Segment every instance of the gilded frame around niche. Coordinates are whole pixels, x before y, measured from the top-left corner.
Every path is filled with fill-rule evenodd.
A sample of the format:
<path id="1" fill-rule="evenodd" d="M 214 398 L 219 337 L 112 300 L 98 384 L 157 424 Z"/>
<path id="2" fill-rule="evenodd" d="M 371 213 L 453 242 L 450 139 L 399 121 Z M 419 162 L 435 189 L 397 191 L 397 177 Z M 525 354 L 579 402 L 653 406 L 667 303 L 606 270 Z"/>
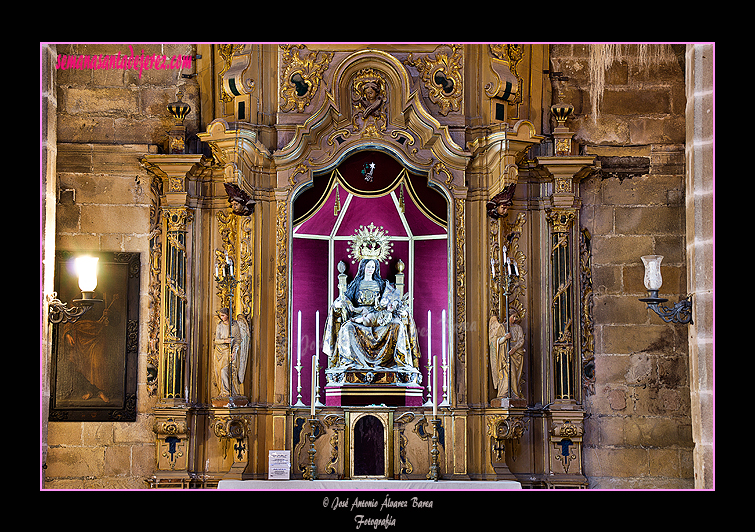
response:
<path id="1" fill-rule="evenodd" d="M 140 258 L 139 253 L 95 252 L 88 254 L 99 257 L 97 286 L 95 290 L 95 297 L 102 300 L 75 322 L 54 324 L 52 330 L 52 353 L 50 365 L 50 421 L 136 421 L 136 386 L 138 370 Z M 70 303 L 81 296 L 72 260 L 83 253 L 56 251 L 55 289 L 61 301 Z"/>

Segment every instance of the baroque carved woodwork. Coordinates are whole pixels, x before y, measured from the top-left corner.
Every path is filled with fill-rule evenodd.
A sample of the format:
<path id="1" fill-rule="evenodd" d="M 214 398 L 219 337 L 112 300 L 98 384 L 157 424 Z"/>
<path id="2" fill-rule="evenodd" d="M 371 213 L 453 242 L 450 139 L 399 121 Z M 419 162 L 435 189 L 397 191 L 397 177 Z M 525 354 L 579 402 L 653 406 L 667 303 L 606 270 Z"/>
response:
<path id="1" fill-rule="evenodd" d="M 352 128 L 354 132 L 361 131 L 362 138 L 380 138 L 385 132 L 388 119 L 387 114 L 388 91 L 386 86 L 387 82 L 383 74 L 373 68 L 367 68 L 357 73 L 352 83 Z"/>
<path id="2" fill-rule="evenodd" d="M 580 333 L 581 345 L 582 385 L 586 394 L 595 394 L 595 346 L 593 312 L 593 291 L 591 237 L 589 230 L 582 228 L 580 232 L 580 273 L 581 295 Z"/>
<path id="3" fill-rule="evenodd" d="M 484 88 L 486 95 L 491 98 L 498 98 L 512 104 L 516 104 L 521 103 L 522 99 L 520 88 L 522 80 L 520 75 L 517 74 L 517 64 L 521 61 L 523 53 L 522 49 L 523 45 L 511 44 L 490 44 L 489 49 L 491 56 L 491 69 L 495 77 L 494 81 L 489 82 Z"/>
<path id="4" fill-rule="evenodd" d="M 288 230 L 287 226 L 288 214 L 288 207 L 287 202 L 278 200 L 276 204 L 276 275 L 275 279 L 276 309 L 276 329 L 278 333 L 275 343 L 275 357 L 276 365 L 282 366 L 287 357 L 287 351 L 288 343 L 287 339 L 288 323 L 287 317 L 288 309 L 288 239 Z"/>
<path id="5" fill-rule="evenodd" d="M 234 96 L 231 92 L 226 90 L 226 85 L 224 82 L 224 76 L 231 67 L 234 53 L 243 50 L 243 44 L 218 44 L 218 51 L 223 61 L 223 65 L 218 75 L 218 85 L 220 88 L 220 99 L 225 102 L 233 101 Z"/>
<path id="6" fill-rule="evenodd" d="M 162 194 L 162 179 L 152 171 L 147 173 L 150 185 L 149 232 L 148 236 L 149 244 L 149 279 L 148 286 L 149 314 L 147 320 L 147 332 L 148 336 L 147 353 L 147 371 L 146 380 L 148 396 L 156 396 L 158 391 L 157 380 L 160 352 L 161 281 L 160 277 L 162 268 L 162 239 L 163 229 L 160 202 Z"/>
<path id="7" fill-rule="evenodd" d="M 157 416 L 153 426 L 153 430 L 157 437 L 156 455 L 157 453 L 157 471 L 180 472 L 186 470 L 189 450 L 189 438 L 190 434 L 187 426 L 186 419 L 178 416 Z"/>
<path id="8" fill-rule="evenodd" d="M 414 58 L 414 54 L 410 53 L 405 63 L 416 68 L 420 74 L 420 78 L 428 92 L 429 100 L 438 106 L 440 115 L 446 116 L 452 111 L 456 112 L 462 108 L 463 98 L 463 56 L 461 52 L 462 48 L 460 45 L 442 45 L 434 52 L 423 57 Z"/>
<path id="9" fill-rule="evenodd" d="M 569 418 L 552 418 L 544 405 L 553 399 L 577 400 L 579 383 L 589 389 L 594 344 L 591 334 L 589 256 L 575 245 L 576 202 L 566 209 L 546 199 L 536 206 L 537 176 L 525 173 L 527 149 L 543 140 L 527 120 L 489 130 L 462 147 L 453 138 L 461 133 L 449 126 L 465 112 L 464 46 L 447 45 L 404 53 L 277 45 L 277 84 L 272 110 L 288 121 L 280 129 L 281 146 L 262 146 L 255 124 L 229 129 L 227 121 L 215 120 L 201 136 L 214 155 L 212 176 L 201 186 L 213 187 L 213 196 L 194 211 L 201 231 L 195 241 L 209 237 L 212 243 L 196 252 L 195 272 L 204 275 L 231 255 L 240 272 L 232 308 L 257 323 L 249 373 L 261 390 L 250 405 L 240 407 L 237 416 L 220 407 L 204 406 L 201 389 L 196 407 L 210 410 L 208 432 L 219 441 L 225 466 L 232 460 L 234 474 L 262 479 L 267 449 L 291 449 L 294 478 L 307 474 L 312 429 L 319 475 L 329 478 L 349 478 L 356 406 L 318 408 L 314 427 L 304 412 L 292 407 L 291 391 L 295 386 L 296 309 L 293 304 L 296 227 L 305 216 L 293 211 L 296 198 L 332 174 L 351 154 L 372 150 L 388 153 L 407 170 L 418 173 L 446 201 L 446 270 L 448 277 L 449 402 L 439 431 L 443 474 L 493 479 L 520 472 L 536 451 L 551 457 L 543 473 L 580 474 L 581 411 Z M 517 405 L 490 406 L 489 361 L 479 350 L 487 348 L 487 317 L 503 314 L 503 296 L 495 280 L 501 275 L 503 247 L 519 268 L 519 281 L 509 295 L 508 307 L 527 319 L 525 369 L 528 378 L 546 380 L 527 384 L 522 412 Z M 397 478 L 425 478 L 433 432 L 427 407 L 381 407 L 381 419 L 390 419 L 390 473 Z M 525 97 L 522 81 L 528 59 L 524 45 L 491 45 L 480 52 L 480 61 L 490 61 L 495 83 L 479 89 L 481 99 L 496 98 L 518 110 Z M 183 304 L 180 279 L 165 269 L 164 245 L 179 254 L 187 249 L 181 238 L 180 219 L 153 224 L 150 297 L 159 302 L 169 298 Z M 150 330 L 149 363 L 164 372 L 166 361 L 188 356 L 176 331 L 181 321 L 169 318 L 163 353 L 159 352 L 159 329 Z M 244 80 L 247 57 L 239 58 L 243 45 L 223 45 L 219 52 L 226 63 L 221 94 L 231 96 L 230 78 L 241 80 L 243 90 L 253 90 L 253 82 Z M 230 292 L 212 286 L 208 301 L 197 302 L 198 338 L 203 342 L 216 307 L 228 307 Z M 170 460 L 180 460 L 184 441 L 167 441 L 167 429 L 159 429 L 162 464 L 170 468 Z M 335 220 L 349 212 L 342 182 L 337 184 L 326 214 Z M 577 180 L 559 176 L 552 181 L 555 194 L 577 195 Z M 471 457 L 470 433 L 483 434 L 484 446 L 479 457 Z M 187 183 L 178 176 L 165 181 L 166 191 L 186 192 Z M 396 189 L 394 198 L 402 211 L 409 203 L 406 185 Z M 471 167 L 483 174 L 482 185 L 470 185 Z M 171 207 L 171 212 L 192 214 L 189 203 Z M 543 420 L 537 431 L 526 431 L 536 416 Z M 514 452 L 531 453 L 513 467 Z M 168 392 L 177 397 L 184 393 L 175 386 Z M 526 397 L 542 386 L 541 397 Z M 589 237 L 581 235 L 580 246 L 589 245 Z M 194 381 L 174 380 L 195 387 Z"/>
<path id="10" fill-rule="evenodd" d="M 280 46 L 283 51 L 280 79 L 280 110 L 284 112 L 294 111 L 301 112 L 311 103 L 317 92 L 323 77 L 323 73 L 328 67 L 333 57 L 333 53 L 322 53 L 306 51 L 306 47 L 286 44 Z"/>

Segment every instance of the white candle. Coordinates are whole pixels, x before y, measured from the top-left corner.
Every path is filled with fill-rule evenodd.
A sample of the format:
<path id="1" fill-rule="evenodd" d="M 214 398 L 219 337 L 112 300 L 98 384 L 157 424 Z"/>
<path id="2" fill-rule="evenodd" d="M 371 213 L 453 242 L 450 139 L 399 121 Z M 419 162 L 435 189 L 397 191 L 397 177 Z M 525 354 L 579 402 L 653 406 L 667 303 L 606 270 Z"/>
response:
<path id="1" fill-rule="evenodd" d="M 433 374 L 434 386 L 432 386 L 433 404 L 433 418 L 437 417 L 437 380 L 434 378 L 437 374 L 437 357 L 433 355 L 432 360 L 433 370 Z"/>
<path id="2" fill-rule="evenodd" d="M 431 312 L 432 311 L 428 310 L 428 357 L 432 356 L 431 349 Z"/>
<path id="3" fill-rule="evenodd" d="M 301 357 L 301 312 L 299 309 L 298 313 L 297 324 L 297 365 L 300 365 Z"/>
<path id="4" fill-rule="evenodd" d="M 317 369 L 319 366 L 319 310 L 316 310 L 316 352 L 315 377 L 313 380 L 316 389 L 318 388 L 319 380 L 319 375 Z M 313 397 L 316 397 L 316 393 Z M 312 404 L 314 405 L 314 400 Z M 312 407 L 314 410 L 314 406 Z"/>
<path id="5" fill-rule="evenodd" d="M 315 408 L 316 386 L 316 377 L 317 365 L 316 356 L 313 355 L 312 360 L 312 375 L 311 382 L 312 380 L 311 389 L 311 417 L 315 417 Z"/>
<path id="6" fill-rule="evenodd" d="M 446 363 L 446 311 L 444 308 L 442 311 L 442 318 L 441 316 L 442 324 L 442 362 L 444 366 Z"/>

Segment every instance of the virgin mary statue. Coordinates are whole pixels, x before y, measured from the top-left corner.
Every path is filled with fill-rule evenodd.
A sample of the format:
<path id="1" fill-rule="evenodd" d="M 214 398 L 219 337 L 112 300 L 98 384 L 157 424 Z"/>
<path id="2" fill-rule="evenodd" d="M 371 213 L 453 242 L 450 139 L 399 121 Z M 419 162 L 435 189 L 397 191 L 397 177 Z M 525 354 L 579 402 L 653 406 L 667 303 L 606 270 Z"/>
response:
<path id="1" fill-rule="evenodd" d="M 370 383 L 376 378 L 382 382 L 391 382 L 407 384 L 420 384 L 422 377 L 418 369 L 420 356 L 417 329 L 408 307 L 408 295 L 403 297 L 395 286 L 381 279 L 378 260 L 371 258 L 362 258 L 359 264 L 358 273 L 348 286 L 331 305 L 325 327 L 323 351 L 328 357 L 328 367 L 326 374 L 329 383 L 359 382 Z"/>

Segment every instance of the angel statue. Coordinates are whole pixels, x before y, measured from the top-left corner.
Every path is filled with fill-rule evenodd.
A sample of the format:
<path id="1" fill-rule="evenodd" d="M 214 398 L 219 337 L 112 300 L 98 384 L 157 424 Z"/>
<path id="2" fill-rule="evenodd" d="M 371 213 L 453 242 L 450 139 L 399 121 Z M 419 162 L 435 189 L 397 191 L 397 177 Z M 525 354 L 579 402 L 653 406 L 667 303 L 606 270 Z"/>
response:
<path id="1" fill-rule="evenodd" d="M 420 352 L 416 325 L 411 315 L 408 302 L 408 294 L 403 296 L 397 287 L 381 278 L 378 260 L 385 258 L 387 246 L 378 231 L 372 231 L 372 237 L 378 236 L 368 243 L 354 242 L 352 256 L 359 259 L 358 273 L 344 291 L 342 284 L 340 296 L 331 304 L 325 326 L 323 351 L 328 357 L 328 368 L 325 373 L 329 383 L 346 383 L 347 374 L 352 374 L 357 382 L 370 383 L 380 373 L 393 374 L 394 382 L 402 384 L 420 384 L 422 379 L 419 369 Z"/>
<path id="2" fill-rule="evenodd" d="M 238 315 L 236 320 L 231 320 L 228 308 L 222 308 L 218 313 L 220 320 L 216 328 L 214 343 L 215 345 L 213 361 L 213 366 L 216 386 L 219 391 L 218 397 L 235 397 L 244 395 L 244 380 L 249 352 L 250 338 L 249 324 L 243 315 Z"/>
<path id="3" fill-rule="evenodd" d="M 489 325 L 489 343 L 491 370 L 494 385 L 497 390 L 497 396 L 494 401 L 509 398 L 523 398 L 520 384 L 525 353 L 523 328 L 519 325 L 520 317 L 518 311 L 512 308 L 509 312 L 509 324 L 508 329 L 500 323 L 495 315 L 491 317 Z M 509 382 L 511 390 L 509 394 Z"/>

